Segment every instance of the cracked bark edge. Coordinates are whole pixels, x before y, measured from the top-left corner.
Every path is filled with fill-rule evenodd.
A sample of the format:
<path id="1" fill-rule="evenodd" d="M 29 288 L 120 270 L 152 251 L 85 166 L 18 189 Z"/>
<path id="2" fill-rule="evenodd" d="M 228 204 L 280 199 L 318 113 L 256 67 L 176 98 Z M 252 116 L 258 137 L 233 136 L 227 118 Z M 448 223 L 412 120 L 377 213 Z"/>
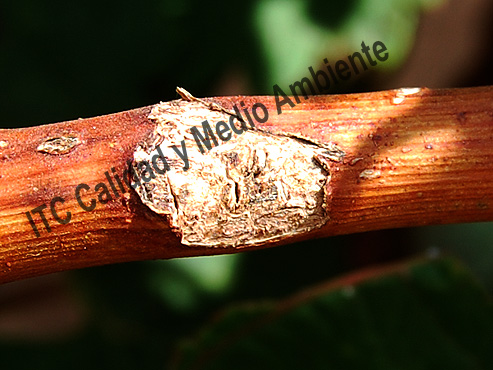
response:
<path id="1" fill-rule="evenodd" d="M 183 100 L 161 103 L 154 106 L 148 118 L 156 123 L 155 130 L 135 149 L 133 166 L 139 178 L 147 180 L 136 184 L 136 190 L 143 203 L 153 211 L 167 219 L 171 227 L 181 238 L 182 244 L 190 246 L 223 247 L 235 247 L 259 245 L 268 241 L 276 241 L 321 227 L 329 220 L 328 203 L 330 199 L 330 175 L 329 160 L 334 160 L 333 147 L 325 145 L 321 146 L 303 139 L 249 129 L 230 112 L 218 106 L 212 107 L 207 103 L 190 95 L 181 93 Z M 195 127 L 204 135 L 202 124 L 206 119 L 213 128 L 220 122 L 236 126 L 231 139 L 223 142 L 218 138 L 218 145 L 211 148 L 203 153 L 199 150 L 199 143 L 192 133 L 190 128 Z M 164 168 L 164 157 L 170 169 L 161 174 L 152 171 L 150 165 L 162 154 L 159 168 Z M 184 169 L 184 162 L 177 153 L 177 149 L 184 154 L 184 147 L 189 161 L 189 169 Z"/>

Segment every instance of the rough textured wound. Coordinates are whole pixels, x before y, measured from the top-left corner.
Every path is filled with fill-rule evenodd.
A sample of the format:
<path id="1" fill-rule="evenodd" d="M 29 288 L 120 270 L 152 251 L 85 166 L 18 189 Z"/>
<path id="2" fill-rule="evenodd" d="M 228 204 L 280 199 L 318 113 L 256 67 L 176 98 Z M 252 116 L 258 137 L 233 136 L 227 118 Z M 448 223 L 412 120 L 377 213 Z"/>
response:
<path id="1" fill-rule="evenodd" d="M 192 97 L 184 96 L 185 100 L 161 103 L 153 107 L 149 118 L 156 122 L 156 127 L 152 135 L 137 147 L 134 156 L 134 168 L 141 179 L 145 176 L 149 181 L 142 181 L 136 189 L 143 203 L 156 213 L 166 216 L 173 230 L 180 234 L 184 245 L 195 246 L 223 247 L 261 244 L 268 240 L 276 240 L 321 227 L 329 219 L 326 201 L 329 197 L 327 182 L 331 179 L 327 162 L 330 155 L 326 148 L 295 138 L 249 129 L 240 134 L 232 133 L 231 139 L 223 142 L 217 137 L 218 145 L 202 153 L 191 131 L 194 126 L 204 135 L 202 122 L 207 119 L 213 131 L 218 121 L 234 123 L 238 131 L 247 125 L 240 122 L 219 106 L 212 106 Z M 150 162 L 159 146 L 171 169 L 162 174 L 155 173 L 151 177 L 139 163 Z M 189 161 L 189 169 L 184 170 L 184 162 L 171 147 L 176 146 L 182 153 L 184 141 Z M 158 161 L 162 169 L 164 163 Z"/>

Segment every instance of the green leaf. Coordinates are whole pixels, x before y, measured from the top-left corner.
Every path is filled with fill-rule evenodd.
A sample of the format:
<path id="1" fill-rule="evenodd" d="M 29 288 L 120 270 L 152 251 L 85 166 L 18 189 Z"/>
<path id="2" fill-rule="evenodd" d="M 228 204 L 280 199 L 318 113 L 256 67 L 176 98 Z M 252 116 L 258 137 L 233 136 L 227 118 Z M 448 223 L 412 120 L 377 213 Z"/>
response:
<path id="1" fill-rule="evenodd" d="M 242 255 L 236 254 L 215 256 L 187 258 L 167 260 L 150 261 L 149 278 L 149 284 L 153 292 L 165 302 L 167 306 L 177 311 L 190 313 L 201 307 L 201 302 L 204 297 L 218 296 L 224 294 L 232 289 L 235 282 L 234 272 Z"/>
<path id="2" fill-rule="evenodd" d="M 491 300 L 472 275 L 455 260 L 446 259 L 431 261 L 415 261 L 400 265 L 360 272 L 302 293 L 285 301 L 253 304 L 231 308 L 202 330 L 195 338 L 181 345 L 174 369 L 284 369 L 488 369 L 493 368 L 493 353 L 491 349 L 493 334 L 493 306 Z"/>
<path id="3" fill-rule="evenodd" d="M 312 65 L 316 71 L 318 66 L 323 66 L 323 59 L 327 58 L 332 66 L 339 60 L 344 59 L 355 52 L 360 52 L 362 40 L 371 45 L 376 41 L 384 42 L 391 56 L 383 63 L 378 64 L 378 68 L 394 70 L 404 62 L 412 48 L 421 13 L 444 4 L 446 0 L 353 0 L 347 1 L 307 0 L 260 0 L 255 9 L 255 26 L 259 40 L 265 55 L 268 72 L 265 83 L 265 88 L 270 88 L 275 83 L 286 89 L 292 83 L 310 75 L 307 68 Z"/>

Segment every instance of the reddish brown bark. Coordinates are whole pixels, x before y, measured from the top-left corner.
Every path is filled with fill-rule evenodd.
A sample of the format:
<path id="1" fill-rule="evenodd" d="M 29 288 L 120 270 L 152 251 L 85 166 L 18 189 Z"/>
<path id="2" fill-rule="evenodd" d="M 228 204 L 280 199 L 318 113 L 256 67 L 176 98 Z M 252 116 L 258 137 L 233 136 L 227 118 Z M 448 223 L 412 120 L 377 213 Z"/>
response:
<path id="1" fill-rule="evenodd" d="M 466 89 L 426 90 L 412 93 L 398 90 L 361 94 L 310 97 L 291 108 L 283 104 L 283 114 L 277 114 L 274 97 L 265 96 L 205 98 L 228 109 L 243 100 L 248 108 L 259 101 L 269 109 L 269 121 L 257 127 L 277 133 L 292 134 L 327 143 L 335 143 L 347 153 L 341 163 L 331 162 L 332 177 L 327 189 L 331 194 L 328 204 L 330 219 L 323 228 L 280 242 L 285 243 L 299 240 L 388 228 L 437 224 L 493 220 L 493 87 Z M 122 174 L 138 142 L 153 130 L 154 124 L 147 117 L 150 111 L 150 107 L 99 117 L 29 128 L 0 131 L 0 283 L 62 270 L 127 261 L 236 252 L 242 248 L 192 248 L 181 245 L 179 237 L 172 233 L 166 221 L 149 210 L 132 191 L 105 204 L 98 203 L 94 211 L 86 212 L 78 204 L 74 194 L 76 186 L 85 182 L 91 189 L 83 194 L 95 195 L 94 188 L 100 182 L 108 183 L 105 172 Z M 78 137 L 79 143 L 66 154 L 50 154 L 37 149 L 45 140 L 53 137 Z M 36 235 L 25 213 L 43 204 L 47 205 L 45 213 L 52 232 L 47 232 L 38 215 L 32 215 L 41 236 Z M 50 203 L 54 197 L 62 197 L 66 201 L 56 203 L 55 208 L 62 219 L 71 211 L 71 221 L 66 224 L 57 223 L 50 212 Z M 273 243 L 261 247 L 281 244 Z"/>

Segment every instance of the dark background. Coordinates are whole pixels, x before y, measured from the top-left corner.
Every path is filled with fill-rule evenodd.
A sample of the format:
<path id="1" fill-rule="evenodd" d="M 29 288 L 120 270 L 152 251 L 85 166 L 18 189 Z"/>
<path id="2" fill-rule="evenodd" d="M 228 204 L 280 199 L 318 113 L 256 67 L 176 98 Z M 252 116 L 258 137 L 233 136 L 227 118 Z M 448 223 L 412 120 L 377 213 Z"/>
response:
<path id="1" fill-rule="evenodd" d="M 148 0 L 136 2 L 122 0 L 73 2 L 59 1 L 18 0 L 0 2 L 0 123 L 2 128 L 25 127 L 117 112 L 176 98 L 175 86 L 182 86 L 196 96 L 244 94 L 253 95 L 272 94 L 272 84 L 284 86 L 307 75 L 307 67 L 321 65 L 323 57 L 336 61 L 359 49 L 362 39 L 370 45 L 377 40 L 385 42 L 390 59 L 343 85 L 335 86 L 331 93 L 369 91 L 413 86 L 442 87 L 461 87 L 493 84 L 491 35 L 493 8 L 487 0 L 461 1 L 386 1 L 372 0 L 332 1 L 278 1 L 270 0 L 223 2 Z M 422 253 L 456 255 L 468 265 L 489 290 L 493 292 L 493 236 L 491 223 L 480 224 L 435 226 L 412 229 L 389 230 L 330 238 L 238 255 L 163 261 L 148 261 L 86 269 L 8 284 L 0 287 L 0 355 L 7 368 L 55 368 L 67 365 L 84 368 L 97 359 L 100 365 L 113 368 L 134 368 L 163 367 L 180 339 L 192 333 L 218 309 L 232 303 L 246 300 L 284 297 L 323 280 L 366 266 L 400 259 Z"/>

